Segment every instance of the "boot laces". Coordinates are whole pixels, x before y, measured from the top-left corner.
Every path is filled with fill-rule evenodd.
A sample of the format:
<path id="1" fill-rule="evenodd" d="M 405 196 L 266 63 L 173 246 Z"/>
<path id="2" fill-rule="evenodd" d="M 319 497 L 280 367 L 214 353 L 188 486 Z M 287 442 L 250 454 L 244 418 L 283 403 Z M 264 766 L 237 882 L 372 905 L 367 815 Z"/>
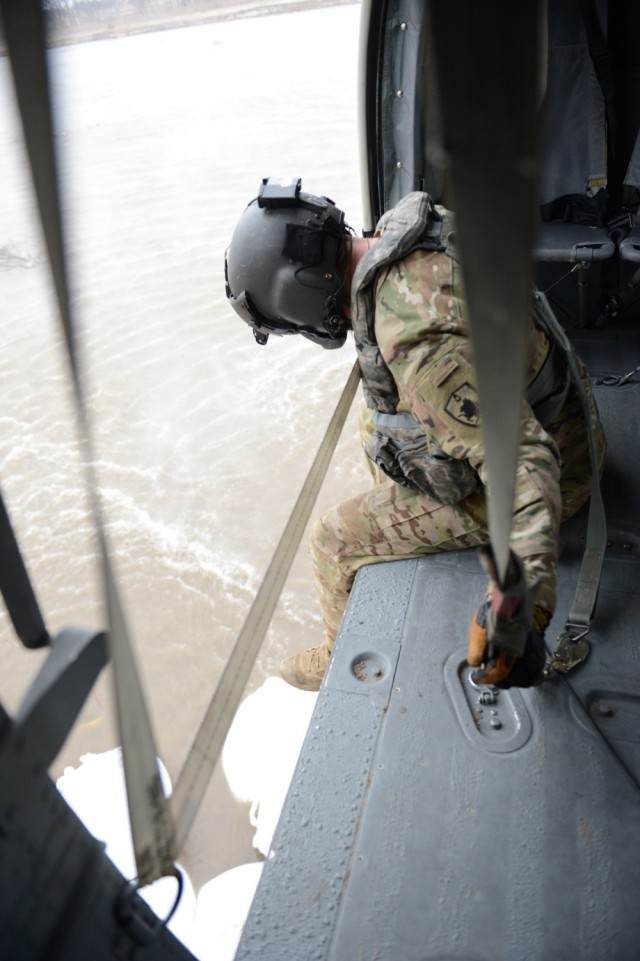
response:
<path id="1" fill-rule="evenodd" d="M 308 656 L 307 671 L 319 670 L 321 666 L 320 661 L 320 647 L 314 647 L 307 650 Z"/>

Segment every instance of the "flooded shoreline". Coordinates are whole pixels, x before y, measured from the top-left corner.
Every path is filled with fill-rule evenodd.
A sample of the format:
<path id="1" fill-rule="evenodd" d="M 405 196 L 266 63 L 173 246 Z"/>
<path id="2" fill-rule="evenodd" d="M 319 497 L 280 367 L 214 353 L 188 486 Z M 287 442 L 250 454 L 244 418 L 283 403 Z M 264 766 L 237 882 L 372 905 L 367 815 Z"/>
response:
<path id="1" fill-rule="evenodd" d="M 170 8 L 163 11 L 148 11 L 143 14 L 123 8 L 118 13 L 118 18 L 93 19 L 87 22 L 53 22 L 50 29 L 49 45 L 54 47 L 129 36 L 158 31 L 167 31 L 211 23 L 255 18 L 350 4 L 355 0 L 254 0 L 210 0 L 205 5 L 194 5 L 193 10 Z M 0 33 L 0 57 L 6 56 L 6 47 Z"/>

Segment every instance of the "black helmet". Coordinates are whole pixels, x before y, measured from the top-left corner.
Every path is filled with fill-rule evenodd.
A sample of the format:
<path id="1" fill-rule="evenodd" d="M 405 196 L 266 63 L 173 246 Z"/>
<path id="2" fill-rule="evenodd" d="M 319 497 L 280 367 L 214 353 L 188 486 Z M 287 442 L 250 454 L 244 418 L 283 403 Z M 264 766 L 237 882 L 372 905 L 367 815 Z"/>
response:
<path id="1" fill-rule="evenodd" d="M 301 192 L 301 180 L 286 182 L 263 179 L 257 198 L 251 201 L 238 222 L 225 258 L 226 294 L 235 311 L 252 328 L 257 343 L 266 344 L 269 334 L 282 335 L 297 332 L 327 349 L 341 347 L 345 342 L 348 322 L 340 316 L 339 297 L 343 283 L 338 271 L 338 263 L 344 238 L 349 228 L 344 224 L 344 214 L 328 198 Z"/>

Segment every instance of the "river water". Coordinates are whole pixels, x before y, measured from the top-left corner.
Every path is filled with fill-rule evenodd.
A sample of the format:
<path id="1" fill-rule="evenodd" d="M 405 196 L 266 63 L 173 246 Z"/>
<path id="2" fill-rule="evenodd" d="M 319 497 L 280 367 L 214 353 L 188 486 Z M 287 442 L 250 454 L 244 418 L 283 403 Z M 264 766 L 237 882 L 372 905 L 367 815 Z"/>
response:
<path id="1" fill-rule="evenodd" d="M 51 50 L 57 131 L 75 311 L 79 326 L 98 468 L 114 558 L 161 756 L 174 780 L 296 497 L 352 363 L 353 348 L 327 353 L 297 338 L 282 338 L 261 349 L 225 302 L 222 258 L 235 222 L 263 176 L 302 176 L 304 187 L 337 200 L 355 229 L 361 228 L 356 99 L 359 6 L 345 5 L 72 45 Z M 97 583 L 97 558 L 79 457 L 67 370 L 6 61 L 0 59 L 0 302 L 2 306 L 0 481 L 51 634 L 69 623 L 99 628 L 105 624 Z M 234 801 L 221 771 L 217 771 L 183 859 L 196 885 L 227 868 L 254 858 L 246 807 Z M 305 542 L 299 553 L 247 690 L 255 692 L 287 653 L 317 642 L 321 634 Z M 116 745 L 108 679 L 101 678 L 51 773 Z M 0 613 L 1 701 L 13 713 L 43 657 L 20 648 L 4 610 Z M 318 511 L 353 493 L 365 483 L 353 411 L 318 503 Z"/>

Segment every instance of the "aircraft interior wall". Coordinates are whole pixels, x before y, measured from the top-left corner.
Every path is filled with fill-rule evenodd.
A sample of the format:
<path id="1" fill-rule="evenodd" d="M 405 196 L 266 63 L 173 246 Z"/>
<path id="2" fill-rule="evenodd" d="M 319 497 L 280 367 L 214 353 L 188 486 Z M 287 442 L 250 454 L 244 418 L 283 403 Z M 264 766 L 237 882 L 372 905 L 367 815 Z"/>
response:
<path id="1" fill-rule="evenodd" d="M 538 192 L 540 207 L 540 237 L 534 253 L 537 280 L 566 327 L 605 326 L 621 316 L 626 320 L 637 312 L 640 288 L 635 276 L 640 264 L 640 230 L 636 224 L 640 191 L 640 24 L 634 0 L 548 0 L 543 61 L 545 77 L 540 107 Z M 368 99 L 368 139 L 377 152 L 369 158 L 373 222 L 410 190 L 426 190 L 438 202 L 455 207 L 440 165 L 438 94 L 433 74 L 428 6 L 413 0 L 388 0 L 371 6 L 375 25 L 369 56 L 368 76 L 376 86 L 376 97 Z M 568 209 L 563 203 L 564 197 L 577 197 L 581 203 Z M 605 79 L 595 67 L 604 57 Z"/>
<path id="2" fill-rule="evenodd" d="M 633 0 L 550 0 L 548 11 L 548 65 L 547 90 L 541 109 L 540 146 L 540 198 L 545 237 L 544 251 L 537 250 L 537 283 L 545 291 L 561 320 L 568 327 L 605 327 L 615 322 L 633 322 L 640 307 L 639 247 L 636 243 L 638 206 L 640 197 L 640 23 Z M 563 199 L 584 194 L 583 207 L 567 207 Z M 576 224 L 582 224 L 584 237 L 563 242 L 563 231 L 576 235 Z M 584 12 L 598 12 L 591 21 Z"/>

